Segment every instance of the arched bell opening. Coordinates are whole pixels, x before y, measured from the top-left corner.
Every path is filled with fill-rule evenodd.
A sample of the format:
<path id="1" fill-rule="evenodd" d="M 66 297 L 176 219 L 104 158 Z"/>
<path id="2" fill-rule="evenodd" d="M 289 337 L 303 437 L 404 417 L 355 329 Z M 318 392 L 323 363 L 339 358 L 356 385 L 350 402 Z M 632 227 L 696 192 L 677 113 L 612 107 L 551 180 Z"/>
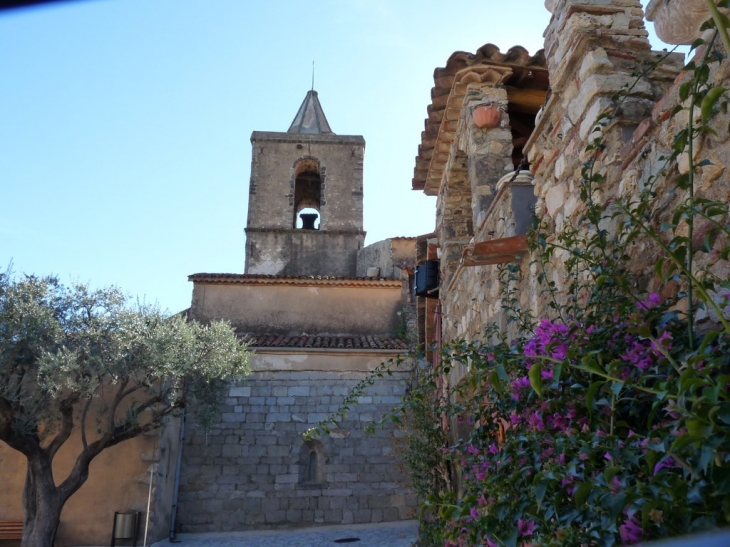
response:
<path id="1" fill-rule="evenodd" d="M 294 212 L 293 227 L 297 229 L 305 229 L 314 230 L 319 229 L 321 217 L 322 191 L 322 180 L 318 161 L 311 159 L 305 159 L 298 163 L 295 170 L 294 187 Z"/>

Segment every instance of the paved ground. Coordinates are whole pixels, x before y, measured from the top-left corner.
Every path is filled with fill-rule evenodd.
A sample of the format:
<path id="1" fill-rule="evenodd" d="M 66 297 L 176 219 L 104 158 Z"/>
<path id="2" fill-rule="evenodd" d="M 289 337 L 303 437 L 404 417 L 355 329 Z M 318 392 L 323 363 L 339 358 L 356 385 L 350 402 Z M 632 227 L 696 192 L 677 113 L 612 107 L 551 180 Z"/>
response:
<path id="1" fill-rule="evenodd" d="M 163 547 L 179 545 L 181 547 L 335 547 L 339 545 L 357 547 L 410 547 L 417 538 L 418 521 L 400 521 L 402 522 L 361 525 L 345 525 L 310 528 L 282 531 L 263 531 L 198 534 L 179 534 L 180 543 L 171 543 L 167 540 L 156 543 L 152 547 Z"/>

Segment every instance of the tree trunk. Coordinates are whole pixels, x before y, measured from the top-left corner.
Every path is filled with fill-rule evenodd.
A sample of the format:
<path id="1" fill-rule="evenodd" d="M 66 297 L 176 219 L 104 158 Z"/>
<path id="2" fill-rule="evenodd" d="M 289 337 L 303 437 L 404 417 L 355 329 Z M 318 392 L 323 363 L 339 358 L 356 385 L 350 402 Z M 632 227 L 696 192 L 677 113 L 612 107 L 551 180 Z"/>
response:
<path id="1" fill-rule="evenodd" d="M 53 480 L 51 462 L 44 454 L 40 453 L 33 456 L 28 456 L 28 466 L 23 494 L 24 515 L 24 526 L 21 547 L 52 547 L 54 541 L 64 503 L 61 498 Z"/>

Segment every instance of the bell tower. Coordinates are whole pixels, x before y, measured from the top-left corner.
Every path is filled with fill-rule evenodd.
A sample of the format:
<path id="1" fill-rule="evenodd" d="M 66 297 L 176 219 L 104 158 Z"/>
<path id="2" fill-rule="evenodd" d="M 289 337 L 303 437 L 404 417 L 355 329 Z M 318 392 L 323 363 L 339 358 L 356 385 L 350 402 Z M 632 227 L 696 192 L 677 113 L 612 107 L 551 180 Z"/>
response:
<path id="1" fill-rule="evenodd" d="M 363 219 L 363 168 L 365 141 L 362 136 L 335 135 L 329 126 L 315 90 L 309 90 L 287 132 L 252 132 L 252 158 L 246 238 L 245 274 L 256 275 L 355 277 L 356 272 L 356 257 L 364 242 Z"/>

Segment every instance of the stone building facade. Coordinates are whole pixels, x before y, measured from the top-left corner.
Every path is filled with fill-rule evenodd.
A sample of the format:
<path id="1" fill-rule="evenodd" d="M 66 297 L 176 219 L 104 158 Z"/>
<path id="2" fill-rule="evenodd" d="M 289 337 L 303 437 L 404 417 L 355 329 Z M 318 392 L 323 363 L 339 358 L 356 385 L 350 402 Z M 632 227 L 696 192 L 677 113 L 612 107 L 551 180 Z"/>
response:
<path id="1" fill-rule="evenodd" d="M 539 317 L 547 312 L 524 236 L 534 210 L 554 231 L 576 221 L 585 210 L 575 187 L 598 116 L 627 84 L 634 84 L 620 113 L 602 132 L 606 146 L 598 165 L 608 182 L 602 200 L 634 195 L 658 169 L 687 117 L 670 115 L 680 101 L 680 86 L 688 80 L 680 54 L 670 54 L 653 71 L 642 72 L 662 54 L 650 49 L 639 0 L 547 0 L 552 17 L 545 34 L 545 48 L 533 55 L 518 46 L 503 52 L 490 43 L 473 54 L 455 52 L 434 74 L 434 86 L 415 166 L 413 188 L 437 197 L 435 231 L 415 239 L 395 239 L 365 247 L 362 217 L 364 139 L 332 134 L 316 94 L 310 91 L 288 132 L 254 132 L 245 274 L 195 274 L 191 315 L 201 320 L 227 318 L 256 351 L 253 375 L 231 387 L 216 427 L 206 435 L 189 421 L 180 446 L 174 423 L 158 438 L 146 437 L 122 444 L 100 457 L 91 473 L 106 469 L 103 480 L 91 479 L 64 509 L 58 545 L 106 543 L 114 509 L 145 509 L 150 471 L 155 483 L 151 535 L 155 541 L 166 535 L 173 514 L 179 531 L 217 531 L 327 523 L 367 522 L 406 518 L 415 503 L 392 456 L 395 449 L 388 429 L 366 438 L 362 427 L 397 401 L 407 388 L 407 370 L 375 383 L 339 429 L 311 444 L 300 435 L 338 407 L 356 384 L 381 362 L 404 351 L 401 333 L 410 301 L 413 261 L 440 260 L 439 298 L 417 298 L 419 341 L 428 343 L 459 338 L 478 339 L 487 323 L 504 324 L 498 264 L 513 263 L 522 273 L 516 292 L 520 305 Z M 711 122 L 717 131 L 696 141 L 695 155 L 710 160 L 696 169 L 696 195 L 728 203 L 730 152 L 727 129 L 730 114 L 720 111 Z M 675 2 L 652 0 L 647 10 L 663 40 L 685 42 L 701 36 L 702 0 Z M 0 442 L 0 517 L 21 519 L 22 461 Z M 654 267 L 655 251 L 648 241 L 638 241 L 632 266 L 639 273 Z M 730 65 L 725 54 L 707 75 L 710 84 L 730 87 Z M 658 216 L 672 209 L 683 196 L 658 186 Z M 492 108 L 500 112 L 496 127 L 478 126 L 475 111 Z M 560 296 L 564 254 L 556 252 L 550 265 Z M 180 447 L 183 454 L 176 515 L 173 511 L 175 464 Z M 722 259 L 713 266 L 718 277 L 729 278 L 730 266 Z M 315 215 L 306 229 L 298 228 L 301 213 Z M 673 175 L 687 173 L 689 159 L 684 157 Z M 456 365 L 450 383 L 458 382 L 465 372 Z M 59 453 L 57 466 L 69 465 Z"/>
<path id="2" fill-rule="evenodd" d="M 408 347 L 398 336 L 409 306 L 408 281 L 413 268 L 414 240 L 405 238 L 380 242 L 363 249 L 362 187 L 364 138 L 333 134 L 314 91 L 309 91 L 288 132 L 254 132 L 251 138 L 253 150 L 244 274 L 196 274 L 189 277 L 194 285 L 190 316 L 200 322 L 227 319 L 253 350 L 252 375 L 232 386 L 220 414 L 220 423 L 209 432 L 188 426 L 183 447 L 177 523 L 183 533 L 388 521 L 412 517 L 416 502 L 399 467 L 391 428 L 377 429 L 374 435 L 365 435 L 365 426 L 387 412 L 406 391 L 410 371 L 402 369 L 370 386 L 337 429 L 314 440 L 305 440 L 302 434 L 339 410 L 349 393 L 380 364 L 403 353 Z"/>
<path id="3" fill-rule="evenodd" d="M 607 182 L 595 198 L 608 205 L 617 197 L 634 198 L 649 178 L 660 171 L 676 134 L 687 124 L 686 114 L 670 115 L 680 102 L 679 87 L 691 77 L 683 71 L 683 54 L 651 51 L 639 0 L 553 0 L 545 2 L 553 17 L 545 33 L 545 49 L 531 55 L 518 45 L 504 53 L 490 43 L 473 54 L 457 52 L 434 75 L 434 86 L 414 171 L 413 188 L 437 197 L 435 232 L 418 239 L 418 262 L 440 258 L 439 299 L 419 299 L 419 332 L 423 342 L 482 338 L 485 326 L 495 323 L 507 330 L 500 287 L 499 264 L 514 263 L 522 274 L 515 291 L 521 306 L 537 317 L 549 316 L 548 303 L 537 280 L 541 272 L 528 251 L 526 235 L 532 210 L 554 232 L 576 223 L 585 210 L 577 186 L 599 116 L 613 105 L 617 93 L 625 94 L 621 108 L 601 132 L 606 148 L 600 153 L 596 167 Z M 718 135 L 708 135 L 695 144 L 695 161 L 701 154 L 709 160 L 696 170 L 696 195 L 727 203 L 730 191 L 727 168 L 730 162 L 727 139 L 728 114 L 720 111 L 712 123 Z M 651 17 L 661 23 L 664 40 L 683 43 L 701 36 L 700 24 L 710 15 L 694 2 L 689 10 L 659 0 L 649 4 Z M 631 268 L 639 273 L 652 271 L 657 253 L 650 241 L 640 239 L 632 250 Z M 568 253 L 557 250 L 546 267 L 556 284 L 558 300 L 565 296 L 564 266 Z M 653 211 L 660 219 L 683 199 L 681 192 L 665 192 L 660 181 Z M 501 113 L 497 127 L 478 127 L 476 109 L 494 104 Z M 713 63 L 708 82 L 728 87 L 730 67 L 725 54 L 722 62 Z M 730 269 L 722 259 L 714 265 L 718 277 L 727 279 Z M 467 372 L 457 363 L 450 374 L 452 386 Z M 686 156 L 669 178 L 688 172 Z M 695 264 L 700 268 L 708 255 L 700 253 Z M 649 275 L 646 290 L 656 290 Z M 697 59 L 705 52 L 702 46 L 696 53 Z"/>

